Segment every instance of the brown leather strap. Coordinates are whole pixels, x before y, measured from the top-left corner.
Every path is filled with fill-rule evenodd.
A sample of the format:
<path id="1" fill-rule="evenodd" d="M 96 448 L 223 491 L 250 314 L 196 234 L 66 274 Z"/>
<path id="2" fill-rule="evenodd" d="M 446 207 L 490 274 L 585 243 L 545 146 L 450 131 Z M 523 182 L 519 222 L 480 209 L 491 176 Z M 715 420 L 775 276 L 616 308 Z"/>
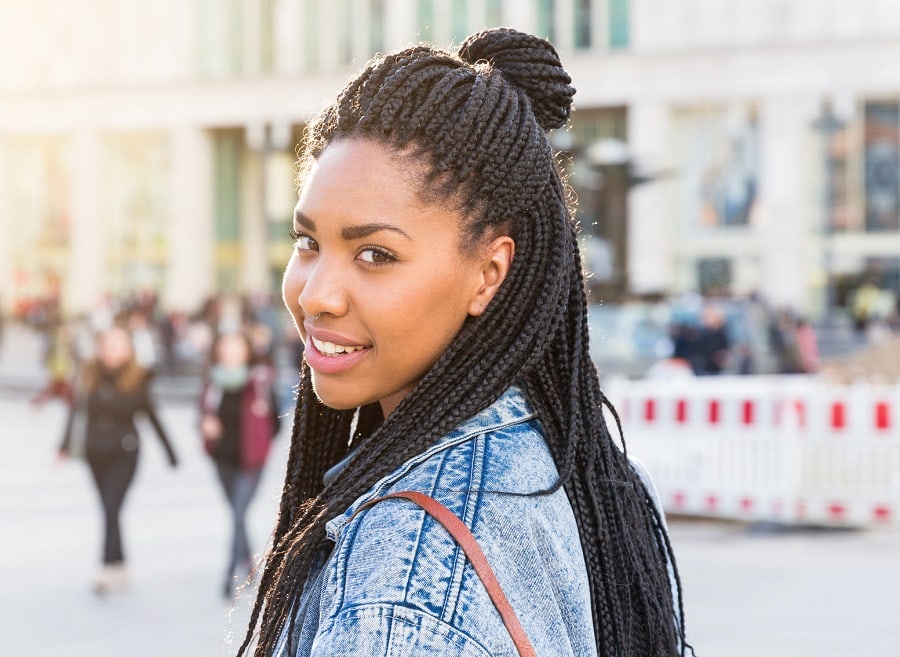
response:
<path id="1" fill-rule="evenodd" d="M 504 593 L 488 561 L 471 531 L 453 512 L 436 500 L 422 493 L 414 491 L 398 491 L 370 500 L 359 507 L 354 515 L 386 499 L 406 499 L 416 504 L 433 517 L 442 525 L 461 547 L 487 591 L 490 598 L 497 609 L 521 657 L 538 657 L 524 629 Z"/>

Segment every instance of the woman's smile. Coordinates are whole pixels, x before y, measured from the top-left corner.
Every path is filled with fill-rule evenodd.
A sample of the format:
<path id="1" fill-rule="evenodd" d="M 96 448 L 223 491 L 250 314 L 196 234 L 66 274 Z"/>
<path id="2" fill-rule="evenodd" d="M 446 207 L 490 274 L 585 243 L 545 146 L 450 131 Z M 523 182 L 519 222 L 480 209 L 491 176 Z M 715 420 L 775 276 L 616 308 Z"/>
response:
<path id="1" fill-rule="evenodd" d="M 372 346 L 357 344 L 350 339 L 334 335 L 328 332 L 321 332 L 306 327 L 305 353 L 307 362 L 313 371 L 323 374 L 337 374 L 349 370 L 366 357 Z"/>

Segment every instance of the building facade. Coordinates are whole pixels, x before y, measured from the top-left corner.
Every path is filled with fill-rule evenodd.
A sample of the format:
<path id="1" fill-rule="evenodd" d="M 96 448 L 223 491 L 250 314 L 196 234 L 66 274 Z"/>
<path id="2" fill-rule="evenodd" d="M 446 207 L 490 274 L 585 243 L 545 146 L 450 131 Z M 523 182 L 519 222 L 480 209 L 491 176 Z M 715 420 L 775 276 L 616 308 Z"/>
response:
<path id="1" fill-rule="evenodd" d="M 103 294 L 155 288 L 166 307 L 190 311 L 212 292 L 274 291 L 289 254 L 288 225 L 295 196 L 292 164 L 303 125 L 372 54 L 424 40 L 447 46 L 486 26 L 505 25 L 546 36 L 556 44 L 578 90 L 572 127 L 553 135 L 554 144 L 571 155 L 569 179 L 577 192 L 587 258 L 602 294 L 761 293 L 774 303 L 821 316 L 829 305 L 840 305 L 859 277 L 873 272 L 886 287 L 900 285 L 900 68 L 892 65 L 900 53 L 900 4 L 875 0 L 389 0 L 37 0 L 0 4 L 0 24 L 6 27 L 0 55 L 0 302 L 8 312 L 24 299 L 57 294 L 70 311 L 86 310 Z"/>

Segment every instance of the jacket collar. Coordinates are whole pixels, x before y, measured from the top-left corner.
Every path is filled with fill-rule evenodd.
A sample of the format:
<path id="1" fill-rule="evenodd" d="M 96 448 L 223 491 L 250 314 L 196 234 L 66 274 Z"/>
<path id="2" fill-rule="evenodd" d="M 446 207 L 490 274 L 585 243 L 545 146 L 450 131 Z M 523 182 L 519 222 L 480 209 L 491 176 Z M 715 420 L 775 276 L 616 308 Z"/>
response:
<path id="1" fill-rule="evenodd" d="M 479 435 L 533 419 L 536 415 L 526 398 L 523 391 L 516 384 L 509 388 L 492 404 L 475 415 L 466 420 L 428 449 L 410 459 L 379 481 L 366 493 L 353 502 L 344 513 L 330 520 L 326 525 L 326 533 L 329 539 L 336 541 L 338 536 L 358 507 L 375 497 L 379 496 L 415 467 L 437 453 L 459 444 Z"/>

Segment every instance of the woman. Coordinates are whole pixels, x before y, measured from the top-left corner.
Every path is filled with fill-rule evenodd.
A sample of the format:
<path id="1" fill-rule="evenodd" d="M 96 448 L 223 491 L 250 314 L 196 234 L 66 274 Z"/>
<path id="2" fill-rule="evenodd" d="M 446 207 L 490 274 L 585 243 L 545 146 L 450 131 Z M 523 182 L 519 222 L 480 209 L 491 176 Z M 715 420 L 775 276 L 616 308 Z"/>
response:
<path id="1" fill-rule="evenodd" d="M 147 372 L 136 363 L 130 334 L 125 328 L 114 326 L 99 334 L 96 358 L 85 366 L 76 390 L 76 402 L 68 418 L 60 453 L 63 458 L 75 450 L 76 434 L 76 417 L 84 421 L 84 455 L 98 490 L 104 514 L 104 534 L 102 567 L 93 587 L 99 595 L 124 588 L 128 582 L 120 526 L 120 512 L 137 467 L 139 448 L 139 438 L 134 417 L 143 413 L 151 423 L 173 468 L 177 465 L 177 459 L 167 435 L 156 414 L 147 382 Z"/>
<path id="2" fill-rule="evenodd" d="M 245 524 L 246 512 L 258 486 L 263 466 L 267 459 L 272 439 L 277 434 L 280 424 L 274 387 L 276 374 L 270 364 L 251 362 L 251 342 L 245 334 L 233 332 L 221 335 L 212 346 L 213 359 L 207 383 L 201 397 L 201 431 L 206 451 L 213 459 L 232 513 L 233 531 L 229 562 L 226 572 L 224 594 L 227 599 L 232 596 L 235 574 L 240 567 L 250 573 L 252 562 Z"/>
<path id="3" fill-rule="evenodd" d="M 294 220 L 295 249 L 284 276 L 283 296 L 306 346 L 286 477 L 274 539 L 241 655 L 255 639 L 255 655 L 513 655 L 517 652 L 481 582 L 444 529 L 406 500 L 386 500 L 358 512 L 363 503 L 389 492 L 411 490 L 426 493 L 452 510 L 474 533 L 538 655 L 673 655 L 685 650 L 680 594 L 663 519 L 652 490 L 612 439 L 601 412 L 606 402 L 588 353 L 585 294 L 574 225 L 546 131 L 566 124 L 574 90 L 550 43 L 512 30 L 496 29 L 469 37 L 456 56 L 420 46 L 374 60 L 308 128 Z"/>

